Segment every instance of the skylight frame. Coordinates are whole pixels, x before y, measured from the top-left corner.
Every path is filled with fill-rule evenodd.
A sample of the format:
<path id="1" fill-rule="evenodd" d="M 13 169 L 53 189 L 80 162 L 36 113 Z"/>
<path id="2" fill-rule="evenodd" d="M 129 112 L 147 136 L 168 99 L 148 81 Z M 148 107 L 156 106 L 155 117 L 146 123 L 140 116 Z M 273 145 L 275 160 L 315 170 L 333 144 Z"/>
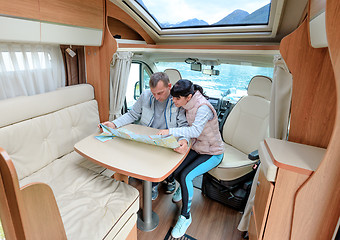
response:
<path id="1" fill-rule="evenodd" d="M 269 15 L 269 20 L 267 25 L 258 25 L 232 26 L 228 25 L 224 26 L 213 26 L 209 25 L 208 27 L 188 27 L 180 28 L 162 29 L 149 13 L 138 3 L 133 0 L 109 0 L 119 6 L 144 27 L 143 27 L 150 35 L 162 40 L 197 38 L 197 39 L 222 38 L 252 38 L 275 37 L 281 17 L 282 12 L 285 0 L 272 0 Z"/>

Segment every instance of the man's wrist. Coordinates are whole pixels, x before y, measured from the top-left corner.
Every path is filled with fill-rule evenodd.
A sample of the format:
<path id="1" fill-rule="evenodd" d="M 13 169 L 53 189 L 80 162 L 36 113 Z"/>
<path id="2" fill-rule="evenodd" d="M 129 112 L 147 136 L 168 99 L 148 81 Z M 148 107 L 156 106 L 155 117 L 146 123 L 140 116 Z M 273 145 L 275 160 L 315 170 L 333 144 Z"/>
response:
<path id="1" fill-rule="evenodd" d="M 178 140 L 178 141 L 182 140 L 186 140 L 186 141 L 189 146 L 189 139 L 188 139 L 184 137 L 180 137 Z"/>

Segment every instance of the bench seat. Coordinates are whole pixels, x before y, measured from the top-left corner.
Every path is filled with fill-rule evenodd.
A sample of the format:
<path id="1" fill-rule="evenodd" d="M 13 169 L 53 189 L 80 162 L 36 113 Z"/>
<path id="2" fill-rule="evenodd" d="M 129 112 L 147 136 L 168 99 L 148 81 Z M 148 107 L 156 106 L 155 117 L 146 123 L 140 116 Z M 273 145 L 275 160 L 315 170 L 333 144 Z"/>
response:
<path id="1" fill-rule="evenodd" d="M 8 110 L 0 122 L 0 147 L 6 150 L 15 168 L 20 187 L 22 188 L 33 183 L 40 182 L 47 184 L 52 190 L 64 227 L 67 239 L 125 239 L 135 227 L 137 218 L 137 212 L 139 208 L 139 191 L 128 184 L 115 180 L 111 177 L 113 172 L 97 165 L 84 158 L 75 152 L 73 148 L 75 143 L 91 134 L 98 131 L 99 116 L 97 103 L 94 99 L 93 87 L 87 84 L 83 84 L 65 88 L 52 92 L 26 97 L 21 97 L 0 101 L 0 109 Z"/>

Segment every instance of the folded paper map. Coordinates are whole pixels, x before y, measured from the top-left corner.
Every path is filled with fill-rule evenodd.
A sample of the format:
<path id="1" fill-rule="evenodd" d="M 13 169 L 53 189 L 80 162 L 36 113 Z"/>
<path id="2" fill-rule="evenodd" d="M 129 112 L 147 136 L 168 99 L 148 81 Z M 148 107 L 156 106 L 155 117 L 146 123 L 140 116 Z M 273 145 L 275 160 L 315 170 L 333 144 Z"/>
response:
<path id="1" fill-rule="evenodd" d="M 178 147 L 180 146 L 178 143 L 176 138 L 172 135 L 144 135 L 136 134 L 124 128 L 113 129 L 102 124 L 99 125 L 102 127 L 103 133 L 95 137 L 99 140 L 103 142 L 107 141 L 116 137 L 122 138 L 130 140 L 159 146 L 173 149 Z"/>

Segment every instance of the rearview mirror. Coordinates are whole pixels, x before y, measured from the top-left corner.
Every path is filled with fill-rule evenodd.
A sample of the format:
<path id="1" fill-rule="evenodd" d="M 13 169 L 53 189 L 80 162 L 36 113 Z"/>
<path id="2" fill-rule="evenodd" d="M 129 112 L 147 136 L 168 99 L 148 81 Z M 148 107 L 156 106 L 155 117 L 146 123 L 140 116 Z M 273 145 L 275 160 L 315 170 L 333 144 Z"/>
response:
<path id="1" fill-rule="evenodd" d="M 195 63 L 191 63 L 191 70 L 196 71 L 202 71 L 202 64 L 198 62 L 193 62 Z"/>
<path id="2" fill-rule="evenodd" d="M 208 75 L 219 75 L 220 71 L 219 70 L 209 69 L 203 69 L 202 73 Z"/>

